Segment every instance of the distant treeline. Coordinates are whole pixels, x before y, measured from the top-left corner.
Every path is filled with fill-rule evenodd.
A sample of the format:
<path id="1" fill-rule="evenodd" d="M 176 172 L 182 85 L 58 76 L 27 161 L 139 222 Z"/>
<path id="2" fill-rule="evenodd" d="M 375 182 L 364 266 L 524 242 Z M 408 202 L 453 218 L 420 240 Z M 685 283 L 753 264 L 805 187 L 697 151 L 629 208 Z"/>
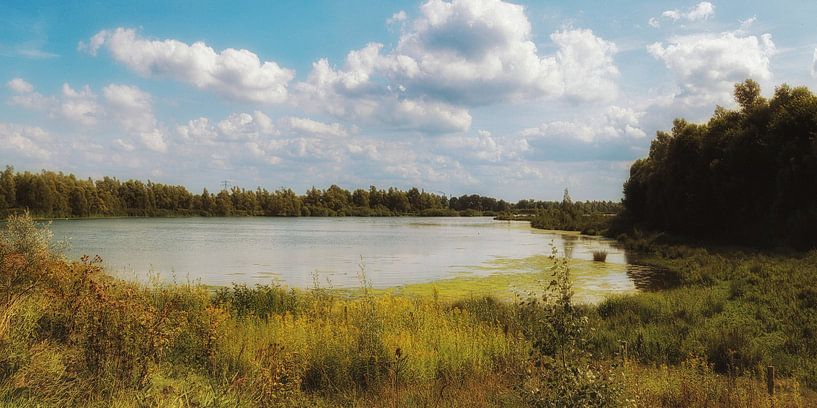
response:
<path id="1" fill-rule="evenodd" d="M 333 185 L 324 190 L 313 187 L 301 196 L 290 189 L 268 190 L 261 188 L 250 190 L 235 187 L 212 193 L 205 189 L 199 194 L 192 193 L 182 186 L 132 180 L 124 181 L 108 177 L 97 180 L 77 178 L 73 175 L 49 171 L 36 172 L 15 172 L 9 165 L 0 175 L 0 215 L 28 210 L 31 214 L 41 217 L 145 216 L 251 216 L 384 216 L 407 215 L 444 216 L 494 215 L 519 211 L 531 214 L 556 206 L 558 202 L 522 200 L 515 204 L 480 195 L 465 195 L 450 198 L 413 188 L 405 191 L 393 187 L 386 190 L 373 187 L 351 191 Z"/>
<path id="2" fill-rule="evenodd" d="M 675 120 L 671 133 L 659 132 L 650 149 L 649 156 L 634 163 L 624 189 L 625 218 L 633 225 L 702 238 L 757 245 L 788 245 L 805 248 L 817 246 L 817 97 L 804 87 L 779 86 L 770 100 L 761 97 L 758 83 L 748 80 L 735 86 L 735 98 L 741 109 L 731 111 L 718 106 L 708 123 L 697 125 L 679 119 Z"/>
<path id="3" fill-rule="evenodd" d="M 559 202 L 534 202 L 523 200 L 516 204 L 518 214 L 530 213 L 531 226 L 535 228 L 555 230 L 580 231 L 585 234 L 595 235 L 605 233 L 614 219 L 621 209 L 621 203 L 609 201 L 595 201 L 573 202 L 567 190 L 565 190 L 563 200 Z M 528 209 L 530 206 L 534 210 Z"/>

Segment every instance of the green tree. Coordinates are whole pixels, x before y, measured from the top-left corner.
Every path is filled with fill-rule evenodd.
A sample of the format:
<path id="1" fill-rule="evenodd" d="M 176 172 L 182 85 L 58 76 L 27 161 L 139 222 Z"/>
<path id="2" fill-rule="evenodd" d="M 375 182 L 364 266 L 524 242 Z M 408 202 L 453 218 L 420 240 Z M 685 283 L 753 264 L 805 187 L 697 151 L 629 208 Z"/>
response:
<path id="1" fill-rule="evenodd" d="M 0 176 L 0 209 L 7 208 L 12 208 L 16 206 L 16 190 L 14 176 L 14 170 L 12 166 L 7 166 Z"/>
<path id="2" fill-rule="evenodd" d="M 817 241 L 817 188 L 813 180 L 817 179 L 817 98 L 806 88 L 779 87 L 771 99 L 762 98 L 757 82 L 749 80 L 735 86 L 735 98 L 741 110 L 733 111 L 718 106 L 707 124 L 693 124 L 681 119 L 675 120 L 671 132 L 658 132 L 651 145 L 648 157 L 635 162 L 630 169 L 630 176 L 624 186 L 625 217 L 632 225 L 705 238 L 748 244 L 769 245 L 786 244 L 802 248 L 815 247 Z"/>

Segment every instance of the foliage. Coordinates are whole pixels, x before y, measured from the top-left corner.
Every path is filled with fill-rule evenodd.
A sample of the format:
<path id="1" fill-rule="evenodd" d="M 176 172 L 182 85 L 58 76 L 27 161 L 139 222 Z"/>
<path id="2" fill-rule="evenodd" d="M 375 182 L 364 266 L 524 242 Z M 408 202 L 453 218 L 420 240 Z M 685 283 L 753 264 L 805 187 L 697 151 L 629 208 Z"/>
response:
<path id="1" fill-rule="evenodd" d="M 761 308 L 742 310 L 761 294 L 752 280 L 706 295 L 713 287 L 700 287 L 696 293 L 674 295 L 660 304 L 655 293 L 608 301 L 597 308 L 573 303 L 569 272 L 562 260 L 554 260 L 545 297 L 511 304 L 488 297 L 443 301 L 437 298 L 379 294 L 370 290 L 361 272 L 362 291 L 354 294 L 323 288 L 301 291 L 272 286 L 209 288 L 197 285 L 141 285 L 106 277 L 97 258 L 70 263 L 54 251 L 47 230 L 36 228 L 28 215 L 8 219 L 0 238 L 0 406 L 567 406 L 596 406 L 626 404 L 631 401 L 650 406 L 765 406 L 763 382 L 753 378 L 753 370 L 731 371 L 731 377 L 717 375 L 718 365 L 707 362 L 709 348 L 683 348 L 684 343 L 710 345 L 712 350 L 738 350 L 729 365 L 765 364 L 766 351 L 784 350 L 792 356 L 809 356 L 814 336 L 790 342 L 781 336 L 758 337 L 774 319 L 753 324 L 751 317 L 763 313 Z M 640 332 L 653 333 L 622 366 L 616 343 Z M 774 406 L 802 406 L 796 380 L 784 379 Z M 673 367 L 650 367 L 664 356 L 672 336 L 680 338 L 679 350 L 696 352 L 698 357 L 665 361 Z M 803 289 L 790 300 L 807 309 L 817 303 L 811 290 Z M 802 320 L 814 315 L 805 311 L 781 328 L 788 337 L 795 327 L 811 328 Z M 674 320 L 696 322 L 697 332 L 670 331 Z M 781 367 L 781 372 L 808 379 L 808 373 Z M 682 315 L 674 307 L 676 302 L 690 309 Z M 734 297 L 745 303 L 729 306 L 727 297 Z M 717 338 L 722 331 L 738 336 Z M 765 263 L 755 273 L 763 274 Z M 699 307 L 692 299 L 703 299 Z"/>
<path id="2" fill-rule="evenodd" d="M 597 345 L 602 352 L 609 353 L 615 349 L 619 340 L 628 340 L 633 357 L 646 364 L 679 364 L 692 355 L 702 358 L 718 373 L 751 374 L 768 365 L 774 365 L 782 374 L 796 377 L 811 387 L 817 387 L 817 343 L 814 335 L 817 331 L 817 311 L 813 287 L 817 286 L 817 251 L 796 254 L 762 253 L 726 248 L 705 248 L 677 245 L 641 244 L 649 248 L 652 254 L 641 260 L 669 273 L 682 285 L 666 291 L 607 299 L 597 307 Z"/>
<path id="3" fill-rule="evenodd" d="M 817 178 L 817 97 L 804 87 L 792 88 L 786 85 L 779 86 L 770 100 L 760 96 L 759 86 L 751 79 L 735 86 L 735 98 L 741 109 L 733 111 L 718 107 L 707 124 L 693 124 L 681 119 L 675 120 L 671 132 L 659 132 L 652 143 L 648 157 L 635 162 L 630 169 L 630 176 L 624 186 L 624 217 L 628 222 L 645 228 L 734 243 L 758 245 L 786 245 L 798 248 L 813 248 L 817 243 L 817 192 L 814 182 Z"/>
<path id="4" fill-rule="evenodd" d="M 369 189 L 346 190 L 334 184 L 325 190 L 312 187 L 302 196 L 287 188 L 271 191 L 260 187 L 254 190 L 233 187 L 213 193 L 205 189 L 199 194 L 190 193 L 185 187 L 133 180 L 122 181 L 107 176 L 99 180 L 80 180 L 73 175 L 44 171 L 40 173 L 16 172 L 8 165 L 0 175 L 0 216 L 28 211 L 35 216 L 49 218 L 123 216 L 279 216 L 287 217 L 308 216 L 385 216 L 406 215 L 429 216 L 496 216 L 500 219 L 530 219 L 535 216 L 540 220 L 533 225 L 538 228 L 580 230 L 595 234 L 605 229 L 610 215 L 618 212 L 620 205 L 609 201 L 574 202 L 568 219 L 554 218 L 553 209 L 562 207 L 560 202 L 521 200 L 515 204 L 476 194 L 453 197 L 431 193 L 413 187 L 405 191 L 395 188 L 379 189 L 372 185 Z"/>
<path id="5" fill-rule="evenodd" d="M 615 371 L 607 364 L 594 359 L 588 348 L 588 342 L 591 328 L 584 312 L 573 303 L 573 293 L 567 259 L 556 259 L 554 247 L 552 278 L 543 297 L 541 309 L 535 308 L 538 312 L 531 327 L 536 331 L 532 336 L 534 349 L 534 363 L 531 369 L 534 375 L 526 380 L 526 403 L 533 407 L 601 407 L 618 405 L 620 386 L 615 380 Z M 536 307 L 536 298 L 529 301 Z"/>
<path id="6" fill-rule="evenodd" d="M 620 204 L 609 201 L 594 201 L 574 202 L 566 189 L 562 202 L 539 202 L 527 200 L 521 200 L 515 207 L 514 211 L 518 214 L 524 214 L 523 219 L 530 219 L 532 227 L 541 229 L 575 231 L 580 231 L 584 234 L 591 235 L 600 235 L 606 233 L 614 219 L 621 209 Z M 504 217 L 519 219 L 518 217 Z"/>

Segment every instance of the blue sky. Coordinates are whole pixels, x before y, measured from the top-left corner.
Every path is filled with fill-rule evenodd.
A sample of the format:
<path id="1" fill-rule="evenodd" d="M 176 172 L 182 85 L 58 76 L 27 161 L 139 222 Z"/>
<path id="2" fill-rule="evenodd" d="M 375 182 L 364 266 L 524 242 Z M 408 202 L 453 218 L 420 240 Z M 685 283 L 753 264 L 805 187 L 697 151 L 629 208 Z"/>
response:
<path id="1" fill-rule="evenodd" d="M 2 2 L 0 11 L 0 161 L 21 170 L 62 170 L 83 177 L 108 175 L 215 189 L 223 179 L 247 188 L 291 186 L 298 191 L 337 184 L 348 188 L 377 186 L 417 187 L 449 194 L 481 193 L 513 200 L 523 198 L 558 199 L 566 186 L 577 199 L 618 199 L 631 162 L 645 155 L 656 131 L 669 128 L 674 117 L 704 121 L 717 105 L 733 107 L 730 94 L 734 82 L 753 77 L 768 95 L 781 83 L 814 87 L 817 2 L 635 2 L 524 2 L 437 0 L 425 2 L 318 1 L 234 2 Z"/>

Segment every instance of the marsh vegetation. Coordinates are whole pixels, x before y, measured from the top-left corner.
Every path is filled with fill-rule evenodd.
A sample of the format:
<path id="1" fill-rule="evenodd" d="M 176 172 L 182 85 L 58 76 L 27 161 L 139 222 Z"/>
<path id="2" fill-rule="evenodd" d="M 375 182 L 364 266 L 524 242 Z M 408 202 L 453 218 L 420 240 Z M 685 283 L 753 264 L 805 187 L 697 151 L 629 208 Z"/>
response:
<path id="1" fill-rule="evenodd" d="M 46 229 L 38 229 L 28 216 L 10 218 L 3 231 L 0 252 L 2 279 L 0 327 L 0 401 L 8 405 L 85 406 L 333 406 L 338 404 L 364 406 L 602 406 L 606 405 L 733 406 L 804 406 L 800 381 L 812 382 L 811 369 L 772 351 L 778 346 L 762 327 L 751 326 L 725 338 L 715 335 L 736 312 L 731 302 L 746 302 L 743 297 L 700 296 L 712 287 L 687 288 L 668 294 L 646 294 L 612 299 L 595 307 L 575 304 L 568 262 L 555 256 L 541 275 L 544 293 L 514 302 L 501 302 L 486 296 L 447 301 L 431 296 L 395 295 L 371 291 L 362 269 L 360 290 L 352 295 L 317 286 L 305 291 L 273 286 L 233 286 L 214 290 L 200 285 L 139 284 L 110 278 L 100 267 L 98 258 L 69 262 L 53 249 Z M 768 397 L 756 367 L 771 361 L 786 361 L 775 397 Z M 791 353 L 808 353 L 811 338 L 800 335 L 790 346 Z M 717 280 L 722 266 L 713 262 L 703 273 Z M 813 256 L 792 262 L 793 269 L 815 263 Z M 752 280 L 742 283 L 742 296 L 751 296 Z M 641 343 L 622 352 L 619 339 L 633 345 Z M 769 270 L 770 277 L 784 271 Z M 688 324 L 701 328 L 690 332 Z"/>

